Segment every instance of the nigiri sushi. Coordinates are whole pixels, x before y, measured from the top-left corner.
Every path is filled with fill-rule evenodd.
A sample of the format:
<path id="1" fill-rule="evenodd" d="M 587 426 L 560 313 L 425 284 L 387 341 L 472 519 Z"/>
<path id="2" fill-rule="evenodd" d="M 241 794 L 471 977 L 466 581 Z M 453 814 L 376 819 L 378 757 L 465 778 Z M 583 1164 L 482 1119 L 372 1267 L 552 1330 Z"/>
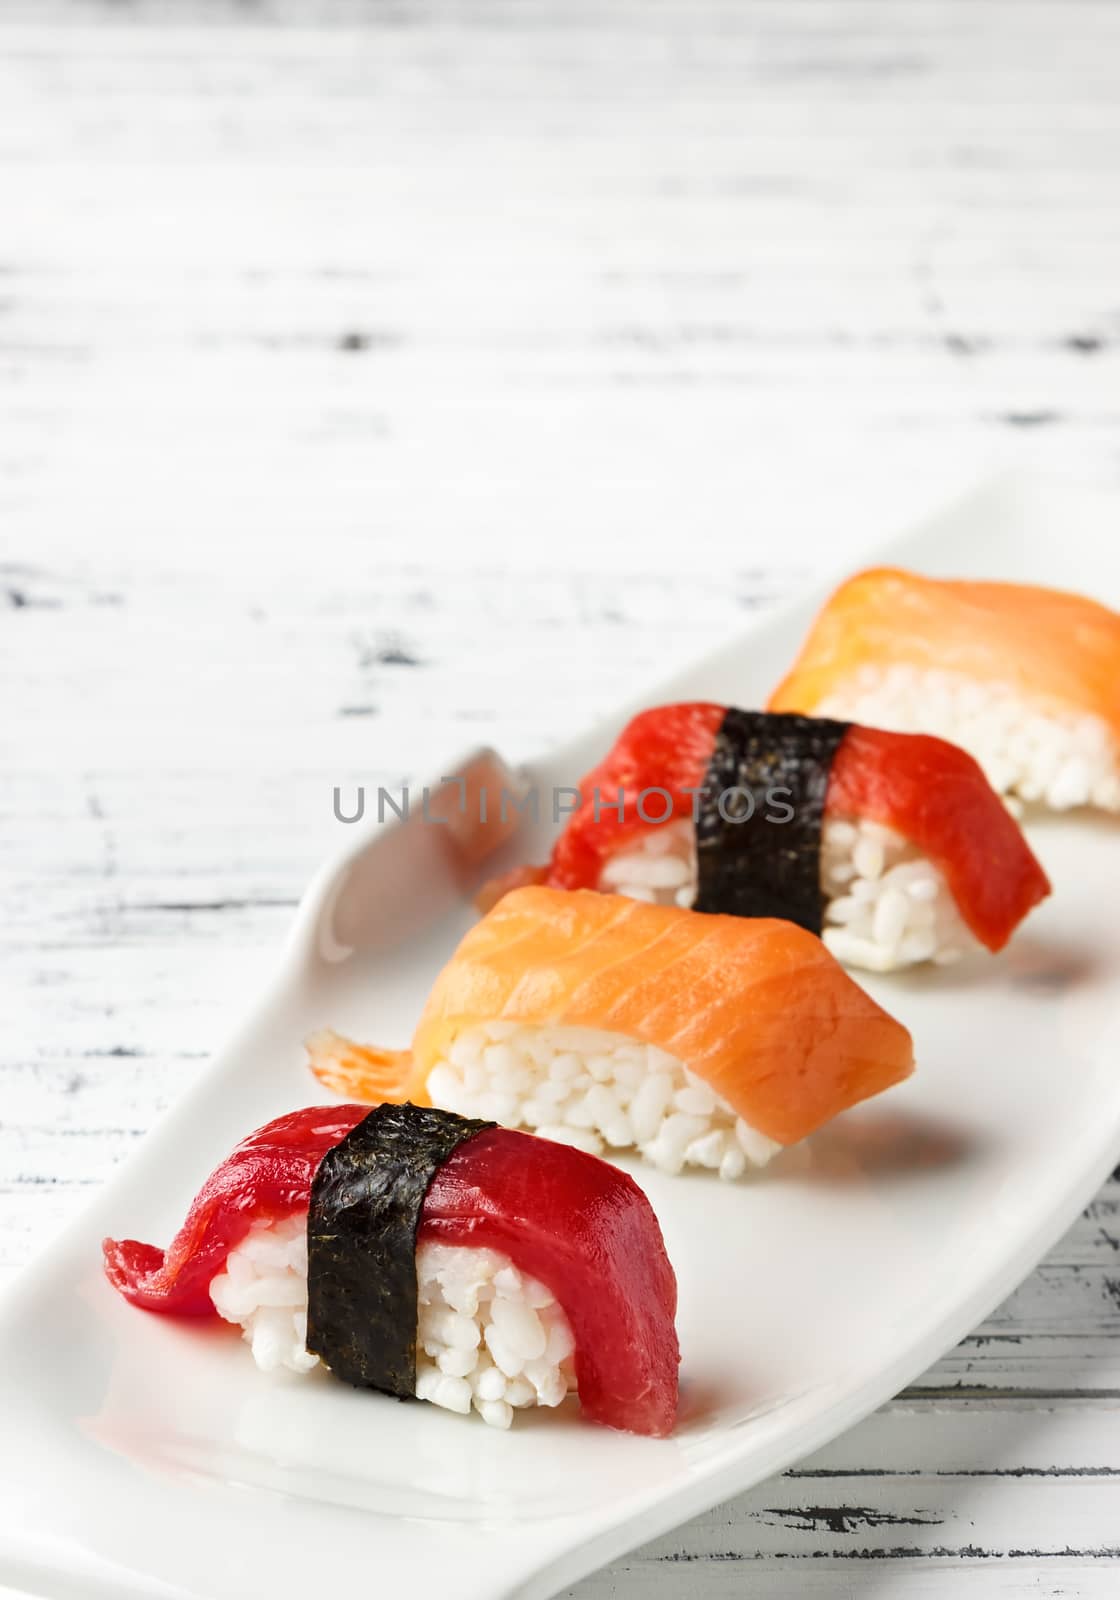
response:
<path id="1" fill-rule="evenodd" d="M 658 1437 L 672 1432 L 677 1405 L 679 1353 L 675 1330 L 676 1284 L 656 1218 L 643 1192 L 625 1174 L 579 1150 L 430 1107 L 347 1105 L 310 1107 L 279 1118 L 246 1137 L 204 1184 L 169 1250 L 129 1240 L 103 1242 L 108 1281 L 132 1304 L 157 1312 L 222 1318 L 241 1325 L 259 1368 L 306 1373 L 321 1363 L 339 1378 L 404 1399 L 412 1396 L 507 1428 L 517 1408 L 558 1405 L 575 1390 L 584 1416 L 614 1428 Z"/>
<path id="2" fill-rule="evenodd" d="M 859 720 L 890 729 L 937 734 L 972 752 L 997 790 L 1059 810 L 1086 805 L 1120 812 L 1120 613 L 1075 594 L 1011 583 L 935 580 L 897 569 L 874 569 L 847 579 L 821 610 L 790 673 L 773 693 L 769 709 Z"/>
<path id="3" fill-rule="evenodd" d="M 1028 911 L 1049 892 L 1048 880 L 1015 822 L 971 755 L 938 738 L 887 732 L 835 720 L 741 710 L 703 701 L 655 707 L 632 718 L 603 762 L 581 781 L 581 803 L 555 845 L 550 864 L 532 875 L 552 887 L 593 888 L 710 912 L 787 918 L 823 937 L 830 951 L 843 962 L 883 972 L 930 959 L 944 965 L 979 945 L 998 951 Z M 501 880 L 486 891 L 491 900 L 505 885 Z"/>
<path id="4" fill-rule="evenodd" d="M 910 1034 L 854 983 L 816 937 L 787 921 L 711 916 L 594 892 L 528 887 L 511 891 L 466 935 L 433 987 L 409 1050 L 391 1052 L 358 1045 L 326 1030 L 307 1041 L 311 1067 L 324 1086 L 355 1099 L 421 1101 L 577 1144 L 589 1152 L 635 1148 L 667 1174 L 689 1166 L 711 1168 L 731 1180 L 812 1132 L 836 1114 L 908 1077 L 914 1064 Z"/>

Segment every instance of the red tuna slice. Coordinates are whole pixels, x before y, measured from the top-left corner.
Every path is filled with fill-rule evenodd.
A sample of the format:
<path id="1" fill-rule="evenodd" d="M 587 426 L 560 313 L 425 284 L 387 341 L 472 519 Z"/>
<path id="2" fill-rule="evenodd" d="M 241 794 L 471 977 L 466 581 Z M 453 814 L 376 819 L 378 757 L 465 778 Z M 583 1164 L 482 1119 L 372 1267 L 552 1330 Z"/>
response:
<path id="1" fill-rule="evenodd" d="M 898 832 L 941 870 L 966 925 L 983 945 L 994 951 L 1002 948 L 1030 909 L 1050 893 L 1050 883 L 1017 824 L 973 757 L 958 747 L 933 736 L 887 732 L 853 724 L 839 746 L 831 769 L 825 814 L 878 822 Z"/>
<path id="2" fill-rule="evenodd" d="M 167 1250 L 133 1240 L 103 1241 L 106 1274 L 114 1287 L 132 1304 L 154 1311 L 196 1316 L 217 1315 L 209 1295 L 209 1282 L 222 1270 L 228 1254 L 245 1238 L 254 1222 L 264 1217 L 279 1218 L 308 1208 L 312 1180 L 322 1158 L 370 1113 L 369 1105 L 347 1104 L 308 1108 L 277 1118 L 246 1137 L 208 1178 L 193 1203 L 184 1224 Z"/>
<path id="3" fill-rule="evenodd" d="M 727 707 L 709 702 L 685 702 L 656 707 L 638 714 L 629 722 L 603 761 L 580 782 L 581 804 L 556 842 L 545 882 L 552 888 L 596 888 L 603 866 L 629 840 L 670 819 L 664 796 L 650 795 L 644 803 L 651 822 L 641 819 L 636 804 L 644 790 L 659 788 L 668 792 L 672 801 L 672 818 L 693 816 L 693 793 L 702 784 Z M 617 814 L 621 790 L 623 817 Z"/>
<path id="4" fill-rule="evenodd" d="M 578 1392 L 583 1415 L 610 1427 L 660 1437 L 672 1432 L 677 1409 L 679 1352 L 674 1322 L 678 1289 L 656 1217 L 643 1191 L 627 1174 L 585 1152 L 522 1132 L 496 1128 L 484 1131 L 458 1147 L 438 1171 L 424 1203 L 419 1240 L 488 1248 L 506 1253 L 521 1271 L 545 1284 L 561 1306 L 573 1331 Z"/>
<path id="5" fill-rule="evenodd" d="M 521 1132 L 487 1129 L 459 1145 L 434 1176 L 423 1205 L 418 1240 L 502 1251 L 524 1273 L 542 1282 L 556 1297 L 573 1331 L 578 1395 L 585 1416 L 614 1428 L 658 1437 L 670 1433 L 676 1417 L 679 1353 L 675 1330 L 676 1282 L 655 1215 L 643 1192 L 627 1174 L 582 1151 Z M 309 1108 L 277 1119 L 246 1138 L 205 1183 L 168 1251 L 132 1240 L 104 1242 L 105 1269 L 111 1283 L 131 1303 L 155 1311 L 197 1316 L 215 1313 L 208 1287 L 256 1219 L 307 1209 L 313 1177 L 322 1157 L 370 1112 L 368 1104 Z"/>

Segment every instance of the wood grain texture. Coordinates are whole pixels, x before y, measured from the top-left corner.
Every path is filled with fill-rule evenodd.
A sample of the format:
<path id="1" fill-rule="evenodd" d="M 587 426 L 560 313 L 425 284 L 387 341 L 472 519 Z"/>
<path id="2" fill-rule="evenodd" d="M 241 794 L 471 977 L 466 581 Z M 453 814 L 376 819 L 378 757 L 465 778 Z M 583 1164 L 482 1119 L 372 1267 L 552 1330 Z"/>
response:
<path id="1" fill-rule="evenodd" d="M 0 10 L 0 659 L 5 731 L 0 821 L 4 1030 L 0 1045 L 0 1271 L 12 1272 L 72 1213 L 199 1070 L 265 971 L 311 869 L 338 838 L 331 788 L 418 779 L 482 737 L 514 759 L 530 756 L 714 642 L 829 560 L 839 562 L 982 467 L 1012 459 L 1120 485 L 1120 221 L 1120 8 L 1103 0 L 258 0 L 9 0 Z M 1120 1586 L 1120 1182 L 1114 1178 L 1033 1278 L 906 1394 L 806 1463 L 578 1586 L 579 1598 L 810 1600 L 1103 1600 Z"/>

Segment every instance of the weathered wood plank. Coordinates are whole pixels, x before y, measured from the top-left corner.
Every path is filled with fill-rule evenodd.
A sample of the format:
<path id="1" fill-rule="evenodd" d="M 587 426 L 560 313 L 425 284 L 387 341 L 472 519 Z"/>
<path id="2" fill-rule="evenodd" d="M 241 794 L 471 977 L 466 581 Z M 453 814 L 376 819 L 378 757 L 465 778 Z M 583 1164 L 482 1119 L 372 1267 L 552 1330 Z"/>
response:
<path id="1" fill-rule="evenodd" d="M 908 1409 L 896 1402 L 781 1477 L 695 1520 L 572 1591 L 590 1597 L 617 1593 L 710 1595 L 759 1594 L 1019 1595 L 1102 1594 L 1112 1592 L 1092 1574 L 1101 1567 L 1115 1586 L 1114 1562 L 1120 1555 L 1115 1511 L 1120 1491 L 1120 1456 L 1117 1452 L 1116 1407 L 959 1407 L 941 1412 L 922 1410 L 919 1428 Z"/>
<path id="2" fill-rule="evenodd" d="M 1117 1573 L 1111 1560 L 975 1557 L 971 1565 L 963 1560 L 861 1557 L 800 1563 L 792 1571 L 789 1562 L 752 1561 L 748 1567 L 714 1552 L 690 1561 L 652 1560 L 634 1556 L 615 1563 L 568 1592 L 582 1600 L 616 1600 L 637 1595 L 646 1600 L 738 1600 L 746 1593 L 756 1600 L 868 1600 L 947 1600 L 1089 1600 L 1114 1600 Z"/>

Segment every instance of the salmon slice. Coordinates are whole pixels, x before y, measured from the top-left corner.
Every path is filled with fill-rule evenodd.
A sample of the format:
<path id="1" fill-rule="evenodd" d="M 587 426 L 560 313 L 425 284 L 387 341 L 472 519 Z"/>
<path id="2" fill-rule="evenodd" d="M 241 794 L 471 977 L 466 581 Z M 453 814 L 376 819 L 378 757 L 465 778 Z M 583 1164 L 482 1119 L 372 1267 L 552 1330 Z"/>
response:
<path id="1" fill-rule="evenodd" d="M 1006 583 L 932 579 L 898 569 L 878 568 L 855 575 L 839 587 L 818 615 L 792 669 L 772 695 L 767 709 L 812 714 L 838 686 L 852 680 L 862 667 L 912 666 L 922 670 L 956 673 L 981 682 L 1007 684 L 1041 708 L 1099 716 L 1120 738 L 1120 615 L 1101 604 L 1076 595 L 1042 587 Z"/>
<path id="2" fill-rule="evenodd" d="M 906 1078 L 914 1068 L 911 1035 L 854 982 L 814 935 L 786 921 L 708 915 L 586 891 L 529 887 L 512 890 L 467 935 L 437 979 L 417 1028 L 411 1052 L 368 1051 L 326 1034 L 309 1041 L 313 1070 L 328 1087 L 345 1094 L 428 1103 L 428 1075 L 448 1057 L 457 1037 L 480 1022 L 601 1030 L 663 1050 L 711 1088 L 751 1129 L 782 1145 L 796 1142 L 840 1112 Z"/>

